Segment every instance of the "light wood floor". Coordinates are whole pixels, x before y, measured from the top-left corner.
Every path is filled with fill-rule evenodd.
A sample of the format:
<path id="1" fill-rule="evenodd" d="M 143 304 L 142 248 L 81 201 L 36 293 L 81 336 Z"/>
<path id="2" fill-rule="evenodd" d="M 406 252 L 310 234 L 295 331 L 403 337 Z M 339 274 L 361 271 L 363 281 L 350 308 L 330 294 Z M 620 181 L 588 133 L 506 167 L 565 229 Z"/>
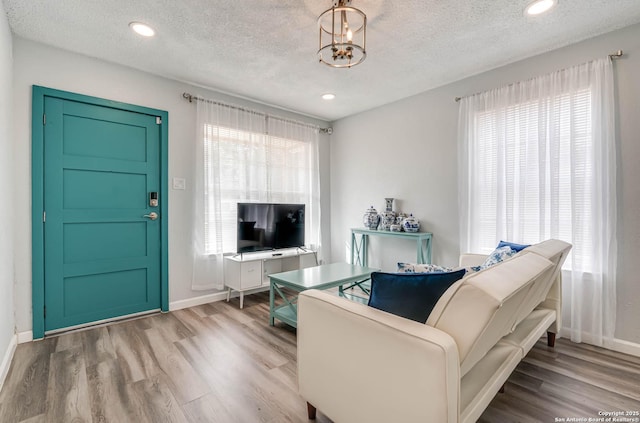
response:
<path id="1" fill-rule="evenodd" d="M 42 341 L 19 345 L 0 397 L 0 422 L 119 422 L 306 422 L 306 403 L 296 393 L 296 335 L 293 329 L 281 323 L 268 327 L 268 294 L 262 293 L 246 297 L 244 310 L 239 310 L 237 298 L 230 303 L 219 302 L 49 338 Z M 516 370 L 506 385 L 506 392 L 497 396 L 481 418 L 480 422 L 554 422 L 556 417 L 598 417 L 598 411 L 640 410 L 640 358 L 559 340 L 554 350 L 539 342 Z M 317 422 L 330 422 L 319 410 Z"/>

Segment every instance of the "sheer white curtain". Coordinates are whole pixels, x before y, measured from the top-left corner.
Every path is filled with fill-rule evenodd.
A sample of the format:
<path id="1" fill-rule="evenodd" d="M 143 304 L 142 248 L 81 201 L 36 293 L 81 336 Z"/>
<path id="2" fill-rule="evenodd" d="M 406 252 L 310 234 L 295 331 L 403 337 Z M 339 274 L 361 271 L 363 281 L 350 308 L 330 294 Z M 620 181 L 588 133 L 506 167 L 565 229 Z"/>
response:
<path id="1" fill-rule="evenodd" d="M 322 258 L 321 233 L 320 182 L 319 177 L 319 127 L 276 117 L 270 116 L 267 119 L 267 126 L 269 146 L 267 160 L 269 164 L 268 181 L 269 202 L 294 203 L 306 204 L 305 229 L 305 243 L 317 252 L 318 260 Z"/>
<path id="2" fill-rule="evenodd" d="M 563 269 L 563 333 L 576 342 L 587 342 L 599 345 L 614 336 L 616 307 L 615 289 L 616 273 L 616 159 L 614 117 L 613 71 L 609 58 L 587 63 L 461 99 L 459 108 L 459 190 L 461 247 L 463 251 L 486 253 L 491 251 L 501 239 L 524 243 L 534 243 L 550 238 L 562 239 L 574 245 Z"/>
<path id="3" fill-rule="evenodd" d="M 199 100 L 197 106 L 197 132 L 194 161 L 195 165 L 193 238 L 193 269 L 192 290 L 223 289 L 223 254 L 236 251 L 237 202 L 305 203 L 306 207 L 306 243 L 316 249 L 320 249 L 320 201 L 318 153 L 319 127 L 270 116 L 254 111 L 210 101 Z"/>

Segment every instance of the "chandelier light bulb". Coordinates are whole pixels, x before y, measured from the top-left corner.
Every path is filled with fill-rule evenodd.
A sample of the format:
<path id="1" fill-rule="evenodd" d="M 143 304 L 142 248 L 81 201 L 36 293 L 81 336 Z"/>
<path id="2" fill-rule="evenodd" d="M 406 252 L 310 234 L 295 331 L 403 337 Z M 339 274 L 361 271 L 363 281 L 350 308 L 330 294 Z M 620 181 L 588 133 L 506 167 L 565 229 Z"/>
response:
<path id="1" fill-rule="evenodd" d="M 349 68 L 362 62 L 366 57 L 366 33 L 367 19 L 365 14 L 351 5 L 352 0 L 333 0 L 333 6 L 321 14 L 318 19 L 319 39 L 318 58 L 320 62 L 335 68 Z"/>

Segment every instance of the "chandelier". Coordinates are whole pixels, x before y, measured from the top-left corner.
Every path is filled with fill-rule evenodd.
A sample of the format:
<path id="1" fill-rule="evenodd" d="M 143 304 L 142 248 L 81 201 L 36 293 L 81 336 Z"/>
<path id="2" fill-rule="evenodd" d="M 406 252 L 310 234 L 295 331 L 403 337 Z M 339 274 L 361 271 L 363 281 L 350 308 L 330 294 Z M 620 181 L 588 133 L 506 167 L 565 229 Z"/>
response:
<path id="1" fill-rule="evenodd" d="M 350 6 L 352 0 L 333 0 L 333 7 L 322 13 L 318 18 L 319 34 L 319 45 L 318 56 L 320 62 L 332 67 L 341 68 L 349 68 L 362 62 L 366 57 L 366 27 L 367 19 L 365 14 L 360 10 Z"/>

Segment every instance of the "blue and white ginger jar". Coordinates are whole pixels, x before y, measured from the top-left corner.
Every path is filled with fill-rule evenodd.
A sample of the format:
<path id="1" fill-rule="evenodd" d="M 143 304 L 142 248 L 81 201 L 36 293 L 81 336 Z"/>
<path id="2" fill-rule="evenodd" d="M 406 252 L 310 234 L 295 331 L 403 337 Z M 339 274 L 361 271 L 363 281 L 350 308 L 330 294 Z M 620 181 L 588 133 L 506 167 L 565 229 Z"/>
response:
<path id="1" fill-rule="evenodd" d="M 376 209 L 372 206 L 368 209 L 367 209 L 363 217 L 363 221 L 365 228 L 375 230 L 378 226 L 380 221 L 380 217 Z"/>
<path id="2" fill-rule="evenodd" d="M 403 221 L 402 225 L 404 229 L 405 232 L 413 233 L 418 232 L 420 228 L 420 224 L 419 220 L 415 218 L 411 213 L 408 217 L 403 220 Z"/>

